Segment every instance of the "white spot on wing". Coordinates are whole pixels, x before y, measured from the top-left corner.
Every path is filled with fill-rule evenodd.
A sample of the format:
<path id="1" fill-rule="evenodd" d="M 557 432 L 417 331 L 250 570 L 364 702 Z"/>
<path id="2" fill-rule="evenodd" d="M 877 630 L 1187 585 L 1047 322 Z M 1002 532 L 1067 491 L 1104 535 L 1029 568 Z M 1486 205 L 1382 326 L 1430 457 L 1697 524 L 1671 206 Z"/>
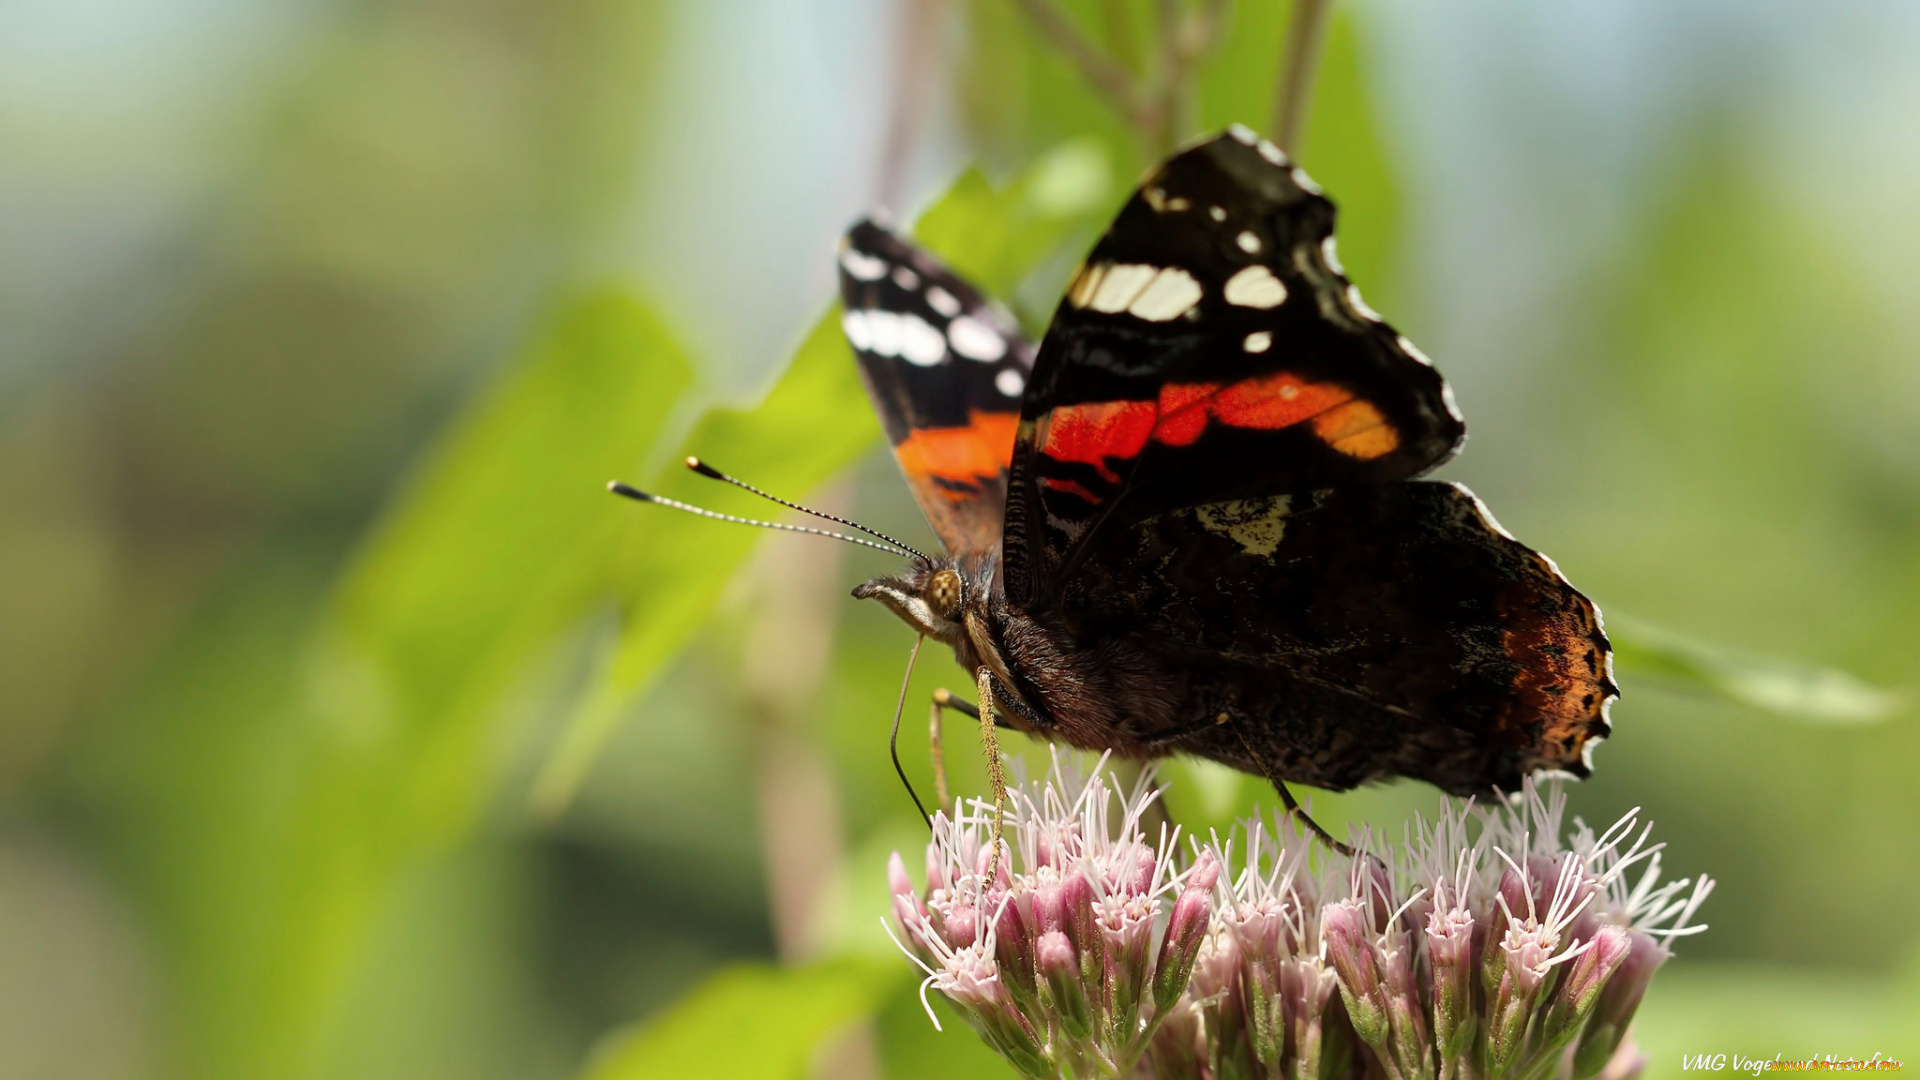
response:
<path id="1" fill-rule="evenodd" d="M 1128 313 L 1144 320 L 1159 322 L 1175 319 L 1193 309 L 1203 296 L 1203 289 L 1189 273 L 1177 268 L 1167 268 L 1159 271 L 1150 283 L 1128 306 Z"/>
<path id="2" fill-rule="evenodd" d="M 1262 244 L 1258 236 L 1250 231 L 1242 231 L 1236 237 L 1236 244 L 1248 254 L 1257 255 L 1262 251 Z"/>
<path id="3" fill-rule="evenodd" d="M 1208 208 L 1209 217 L 1216 222 L 1224 222 L 1228 216 L 1226 211 L 1222 206 L 1215 205 Z"/>
<path id="4" fill-rule="evenodd" d="M 1328 268 L 1335 273 L 1344 275 L 1344 269 L 1339 257 L 1334 236 L 1330 235 L 1322 240 L 1320 247 L 1322 256 Z"/>
<path id="5" fill-rule="evenodd" d="M 1141 264 L 1105 264 L 1096 287 L 1087 306 L 1101 312 L 1116 313 L 1125 310 L 1158 273 L 1157 268 Z"/>
<path id="6" fill-rule="evenodd" d="M 921 366 L 932 366 L 942 362 L 947 352 L 947 337 L 921 317 L 911 314 L 902 314 L 897 320 L 900 327 L 900 356 L 911 363 Z"/>
<path id="7" fill-rule="evenodd" d="M 1266 140 L 1259 140 L 1257 147 L 1258 151 L 1262 157 L 1276 166 L 1285 167 L 1288 163 L 1287 155 L 1271 142 Z"/>
<path id="8" fill-rule="evenodd" d="M 970 316 L 963 315 L 954 319 L 948 326 L 947 336 L 955 353 L 972 360 L 986 362 L 997 361 L 1005 355 L 1007 347 L 1005 339 L 986 324 Z"/>
<path id="9" fill-rule="evenodd" d="M 1250 146 L 1254 145 L 1259 141 L 1257 135 L 1243 124 L 1233 123 L 1227 129 L 1230 136 L 1237 141 Z"/>
<path id="10" fill-rule="evenodd" d="M 1291 176 L 1297 186 L 1314 195 L 1324 195 L 1323 189 L 1302 169 L 1294 167 L 1291 172 Z"/>
<path id="11" fill-rule="evenodd" d="M 875 281 L 885 275 L 887 268 L 887 262 L 879 257 L 850 248 L 841 251 L 840 260 L 842 266 L 850 276 L 863 281 Z"/>
<path id="12" fill-rule="evenodd" d="M 920 278 L 909 268 L 902 266 L 895 269 L 892 275 L 892 279 L 901 289 L 912 290 L 919 288 Z"/>
<path id="13" fill-rule="evenodd" d="M 1382 321 L 1381 316 L 1365 303 L 1356 285 L 1349 284 L 1346 291 L 1346 298 L 1355 311 L 1363 317 L 1371 321 L 1377 322 Z"/>
<path id="14" fill-rule="evenodd" d="M 1068 302 L 1076 308 L 1086 308 L 1096 293 L 1105 275 L 1108 264 L 1091 264 L 1083 266 L 1070 285 L 1067 294 Z"/>
<path id="15" fill-rule="evenodd" d="M 1264 353 L 1270 348 L 1272 341 L 1272 333 L 1265 331 L 1260 331 L 1247 335 L 1242 346 L 1248 353 Z"/>
<path id="16" fill-rule="evenodd" d="M 872 336 L 867 312 L 860 310 L 849 310 L 843 313 L 842 322 L 844 332 L 852 345 L 857 349 L 864 351 L 872 351 Z"/>
<path id="17" fill-rule="evenodd" d="M 950 318 L 958 314 L 961 309 L 961 305 L 957 298 L 940 286 L 935 285 L 928 288 L 925 295 L 928 303 L 936 312 Z"/>
<path id="18" fill-rule="evenodd" d="M 1180 196 L 1168 196 L 1164 190 L 1157 186 L 1149 186 L 1142 189 L 1141 196 L 1155 212 L 1180 212 L 1189 209 L 1191 205 L 1189 200 Z"/>
<path id="19" fill-rule="evenodd" d="M 1284 285 L 1266 266 L 1256 265 L 1244 268 L 1228 280 L 1223 293 L 1229 303 L 1238 306 L 1265 309 L 1276 307 L 1285 301 L 1288 293 Z"/>
<path id="20" fill-rule="evenodd" d="M 1021 372 L 1012 368 L 1007 368 L 999 372 L 995 378 L 995 387 L 1005 396 L 1012 398 L 1018 398 L 1024 390 L 1025 384 L 1025 379 Z"/>
<path id="21" fill-rule="evenodd" d="M 890 357 L 899 355 L 901 346 L 902 330 L 898 313 L 876 309 L 867 312 L 867 322 L 869 329 L 870 351 L 876 354 Z"/>

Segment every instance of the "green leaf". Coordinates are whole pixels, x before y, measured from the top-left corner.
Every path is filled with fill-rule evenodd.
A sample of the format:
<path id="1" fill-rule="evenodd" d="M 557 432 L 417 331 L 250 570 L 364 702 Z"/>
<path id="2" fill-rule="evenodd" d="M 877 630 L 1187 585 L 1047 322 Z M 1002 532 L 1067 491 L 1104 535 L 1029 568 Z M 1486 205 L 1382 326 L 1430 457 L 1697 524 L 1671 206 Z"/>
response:
<path id="1" fill-rule="evenodd" d="M 494 706 L 546 649 L 602 595 L 622 521 L 603 485 L 644 457 L 661 437 L 692 377 L 683 353 L 661 321 L 633 295 L 607 290 L 565 304 L 526 355 L 454 425 L 410 482 L 341 581 L 323 625 L 311 670 L 314 706 L 361 765 L 386 774 L 385 798 L 403 802 L 396 819 L 430 828 L 458 828 L 487 789 Z"/>
<path id="2" fill-rule="evenodd" d="M 1616 614 L 1608 616 L 1608 629 L 1617 668 L 1625 674 L 1707 692 L 1793 719 L 1825 724 L 1852 725 L 1885 720 L 1908 705 L 1902 694 L 1873 686 L 1844 671 L 1793 660 L 1753 656 Z"/>
<path id="3" fill-rule="evenodd" d="M 814 1053 L 828 1036 L 852 1021 L 873 1015 L 892 987 L 902 979 L 903 964 L 844 961 L 797 969 L 779 969 L 756 965 L 731 967 L 713 976 L 661 1016 L 638 1029 L 613 1035 L 580 1075 L 582 1080 L 683 1080 L 698 1077 L 750 1077 L 759 1080 L 806 1077 Z"/>
<path id="4" fill-rule="evenodd" d="M 691 376 L 678 347 L 640 300 L 609 290 L 562 304 L 523 355 L 452 424 L 330 589 L 307 579 L 316 561 L 296 538 L 275 542 L 133 691 L 128 724 L 87 757 L 123 871 L 155 905 L 147 915 L 166 955 L 181 1015 L 173 1065 L 179 1075 L 208 1078 L 322 1075 L 379 928 L 421 878 L 414 871 L 444 854 L 472 824 L 502 773 L 499 699 L 599 595 L 616 532 L 594 520 L 612 502 L 600 485 L 651 448 Z"/>

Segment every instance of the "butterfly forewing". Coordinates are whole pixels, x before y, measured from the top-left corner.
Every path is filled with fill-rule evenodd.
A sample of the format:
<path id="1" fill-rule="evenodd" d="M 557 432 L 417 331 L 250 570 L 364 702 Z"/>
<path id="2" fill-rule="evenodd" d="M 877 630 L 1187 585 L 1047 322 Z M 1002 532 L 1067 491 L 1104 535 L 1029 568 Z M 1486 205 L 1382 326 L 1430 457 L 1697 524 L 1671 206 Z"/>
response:
<path id="1" fill-rule="evenodd" d="M 897 460 L 928 520 L 951 552 L 990 550 L 999 540 L 1006 494 L 1006 471 L 1012 452 L 1021 399 L 1034 359 L 1034 347 L 1020 333 L 1012 317 L 928 253 L 870 220 L 854 226 L 843 239 L 839 262 L 844 328 Z"/>
<path id="2" fill-rule="evenodd" d="M 1074 278 L 1044 339 L 1022 410 L 1021 438 L 1014 461 L 1008 532 L 1026 540 L 1031 566 L 1008 562 L 1009 595 L 1041 599 L 1076 563 L 1075 551 L 1089 528 L 1121 525 L 1164 509 L 1214 500 L 1414 477 L 1448 458 L 1465 434 L 1444 381 L 1423 356 L 1367 306 L 1343 275 L 1333 243 L 1334 207 L 1280 152 L 1240 128 L 1171 157 L 1132 197 Z"/>

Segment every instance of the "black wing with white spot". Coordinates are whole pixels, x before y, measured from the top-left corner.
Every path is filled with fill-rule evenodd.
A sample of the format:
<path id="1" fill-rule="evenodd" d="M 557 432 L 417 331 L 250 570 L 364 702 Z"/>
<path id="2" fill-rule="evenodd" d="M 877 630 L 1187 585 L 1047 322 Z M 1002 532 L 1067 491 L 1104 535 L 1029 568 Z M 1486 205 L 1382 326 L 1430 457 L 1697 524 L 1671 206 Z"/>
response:
<path id="1" fill-rule="evenodd" d="M 1465 434 L 1445 382 L 1424 356 L 1366 305 L 1344 274 L 1333 246 L 1335 207 L 1278 149 L 1239 126 L 1171 157 L 1135 193 L 1074 278 L 1046 333 L 1025 399 L 1010 480 L 1004 570 L 1008 597 L 1021 602 L 1050 594 L 1090 552 L 1093 533 L 1206 502 L 1414 478 L 1453 455 Z"/>
<path id="2" fill-rule="evenodd" d="M 839 256 L 844 330 L 857 355 L 860 371 L 898 460 L 928 520 L 951 552 L 987 551 L 999 543 L 1006 493 L 1006 478 L 1022 396 L 1034 361 L 1035 347 L 1021 335 L 1011 315 L 919 247 L 871 221 L 862 221 L 846 233 Z"/>

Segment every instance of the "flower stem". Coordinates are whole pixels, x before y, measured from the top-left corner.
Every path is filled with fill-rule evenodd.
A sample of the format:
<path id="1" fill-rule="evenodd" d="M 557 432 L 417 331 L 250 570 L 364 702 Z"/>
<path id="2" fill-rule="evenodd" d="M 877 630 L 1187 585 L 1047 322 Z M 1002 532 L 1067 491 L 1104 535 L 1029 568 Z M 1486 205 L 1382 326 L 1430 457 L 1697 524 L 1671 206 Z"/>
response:
<path id="1" fill-rule="evenodd" d="M 1290 156 L 1297 156 L 1298 144 L 1306 123 L 1313 85 L 1317 76 L 1332 15 L 1333 0 L 1295 0 L 1288 35 L 1272 127 L 1274 142 Z"/>
<path id="2" fill-rule="evenodd" d="M 1016 0 L 1043 36 L 1075 65 L 1086 79 L 1126 118 L 1137 125 L 1144 105 L 1136 79 L 1128 69 L 1089 40 L 1069 14 L 1062 10 L 1054 0 Z"/>

